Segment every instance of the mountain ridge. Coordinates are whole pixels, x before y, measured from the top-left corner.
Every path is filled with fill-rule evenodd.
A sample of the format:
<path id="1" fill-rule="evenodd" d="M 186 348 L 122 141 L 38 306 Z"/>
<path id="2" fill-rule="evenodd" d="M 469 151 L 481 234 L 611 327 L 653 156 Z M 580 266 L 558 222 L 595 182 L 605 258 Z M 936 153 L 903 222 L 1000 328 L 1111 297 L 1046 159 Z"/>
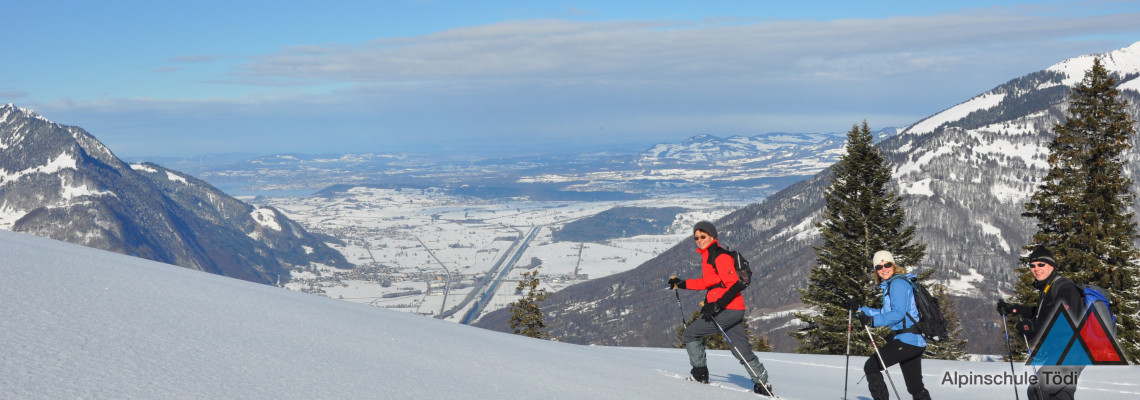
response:
<path id="1" fill-rule="evenodd" d="M 288 279 L 288 266 L 320 262 L 332 266 L 349 267 L 343 257 L 323 243 L 328 238 L 311 235 L 274 209 L 260 211 L 225 194 L 203 181 L 154 164 L 129 165 L 117 157 L 92 135 L 80 128 L 55 123 L 33 111 L 9 104 L 0 107 L 0 228 L 78 244 L 256 282 L 269 284 Z M 278 229 L 266 229 L 265 225 L 254 220 L 254 213 L 268 214 Z"/>

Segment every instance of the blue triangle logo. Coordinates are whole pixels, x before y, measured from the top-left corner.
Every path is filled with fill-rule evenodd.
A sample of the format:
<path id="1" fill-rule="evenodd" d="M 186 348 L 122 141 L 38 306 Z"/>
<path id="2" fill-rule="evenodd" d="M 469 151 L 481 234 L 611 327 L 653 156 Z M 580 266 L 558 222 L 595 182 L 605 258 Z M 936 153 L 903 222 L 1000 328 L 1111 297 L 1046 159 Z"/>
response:
<path id="1" fill-rule="evenodd" d="M 1055 306 L 1048 324 L 1045 325 L 1045 330 L 1034 345 L 1033 350 L 1027 364 L 1036 366 L 1055 365 L 1081 366 L 1094 365 L 1128 365 L 1122 351 L 1113 335 L 1107 332 L 1106 324 L 1096 312 L 1086 312 L 1078 328 L 1067 312 L 1061 312 L 1064 308 Z"/>
<path id="2" fill-rule="evenodd" d="M 1055 308 L 1050 321 L 1046 326 L 1045 332 L 1039 337 L 1030 360 L 1028 364 L 1039 366 L 1046 365 L 1061 365 L 1072 346 L 1075 338 L 1076 327 L 1066 312 L 1058 312 L 1061 308 Z"/>

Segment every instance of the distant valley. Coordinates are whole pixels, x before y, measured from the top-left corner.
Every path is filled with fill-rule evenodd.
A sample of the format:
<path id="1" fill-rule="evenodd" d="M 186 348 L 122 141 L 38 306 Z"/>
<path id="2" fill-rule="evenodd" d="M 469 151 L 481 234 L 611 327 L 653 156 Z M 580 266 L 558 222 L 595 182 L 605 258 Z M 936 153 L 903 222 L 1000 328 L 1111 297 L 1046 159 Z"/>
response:
<path id="1" fill-rule="evenodd" d="M 571 157 L 534 157 L 481 160 L 445 160 L 413 155 L 279 155 L 246 159 L 168 159 L 160 161 L 194 173 L 254 204 L 273 207 L 314 232 L 339 239 L 333 245 L 355 268 L 343 269 L 314 265 L 295 270 L 286 288 L 461 322 L 504 307 L 517 298 L 514 288 L 518 274 L 537 267 L 546 289 L 555 292 L 571 285 L 631 270 L 687 237 L 691 225 L 700 220 L 714 220 L 823 169 L 841 154 L 842 141 L 835 135 L 803 135 L 775 134 L 723 139 L 703 134 L 678 144 L 660 144 L 640 154 L 600 154 Z"/>

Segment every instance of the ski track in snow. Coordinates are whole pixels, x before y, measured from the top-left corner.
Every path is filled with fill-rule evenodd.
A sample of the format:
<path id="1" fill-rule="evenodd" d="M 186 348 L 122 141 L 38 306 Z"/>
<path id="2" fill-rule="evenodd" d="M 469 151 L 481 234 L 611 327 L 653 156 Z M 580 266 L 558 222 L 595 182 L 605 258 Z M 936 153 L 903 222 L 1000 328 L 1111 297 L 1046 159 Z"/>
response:
<path id="1" fill-rule="evenodd" d="M 657 371 L 667 376 L 683 380 L 692 384 L 707 387 L 730 390 L 734 391 L 751 393 L 751 388 L 746 388 L 738 385 L 730 381 L 731 376 L 718 375 L 710 374 L 710 382 L 706 384 L 702 383 L 696 381 L 688 375 L 680 374 L 668 371 L 658 369 Z M 751 385 L 750 379 L 747 384 Z"/>

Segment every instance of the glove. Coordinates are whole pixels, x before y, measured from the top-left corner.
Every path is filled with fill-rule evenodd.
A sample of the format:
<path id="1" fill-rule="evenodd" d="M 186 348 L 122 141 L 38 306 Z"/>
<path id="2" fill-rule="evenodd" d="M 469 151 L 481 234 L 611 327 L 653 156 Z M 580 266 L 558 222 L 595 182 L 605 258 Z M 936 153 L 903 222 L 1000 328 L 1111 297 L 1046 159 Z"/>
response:
<path id="1" fill-rule="evenodd" d="M 850 311 L 856 311 L 858 310 L 860 306 L 859 301 L 852 297 L 848 297 L 845 302 L 846 308 Z"/>
<path id="2" fill-rule="evenodd" d="M 1019 318 L 1016 328 L 1018 333 L 1019 334 L 1026 337 L 1032 337 L 1031 330 L 1032 330 L 1032 326 L 1027 320 Z"/>
<path id="3" fill-rule="evenodd" d="M 686 285 L 684 280 L 682 280 L 675 276 L 671 276 L 667 283 L 669 284 L 671 289 L 686 289 Z"/>
<path id="4" fill-rule="evenodd" d="M 719 305 L 717 302 L 711 302 L 703 305 L 700 314 L 703 319 L 710 320 L 723 309 Z"/>
<path id="5" fill-rule="evenodd" d="M 727 309 L 728 304 L 732 301 L 735 296 L 731 297 L 727 296 L 722 296 L 721 298 L 716 301 L 716 303 L 718 307 L 717 312 Z"/>
<path id="6" fill-rule="evenodd" d="M 856 317 L 860 323 L 862 323 L 864 326 L 873 327 L 873 318 L 861 311 L 856 313 Z"/>
<path id="7" fill-rule="evenodd" d="M 1026 306 L 1006 303 L 1004 299 L 1000 299 L 997 305 L 997 310 L 1001 315 L 1016 316 L 1026 315 Z"/>
<path id="8" fill-rule="evenodd" d="M 1010 314 L 1011 309 L 1011 305 L 1005 302 L 1004 299 L 999 299 L 996 306 L 996 309 L 999 314 L 1005 316 Z"/>

